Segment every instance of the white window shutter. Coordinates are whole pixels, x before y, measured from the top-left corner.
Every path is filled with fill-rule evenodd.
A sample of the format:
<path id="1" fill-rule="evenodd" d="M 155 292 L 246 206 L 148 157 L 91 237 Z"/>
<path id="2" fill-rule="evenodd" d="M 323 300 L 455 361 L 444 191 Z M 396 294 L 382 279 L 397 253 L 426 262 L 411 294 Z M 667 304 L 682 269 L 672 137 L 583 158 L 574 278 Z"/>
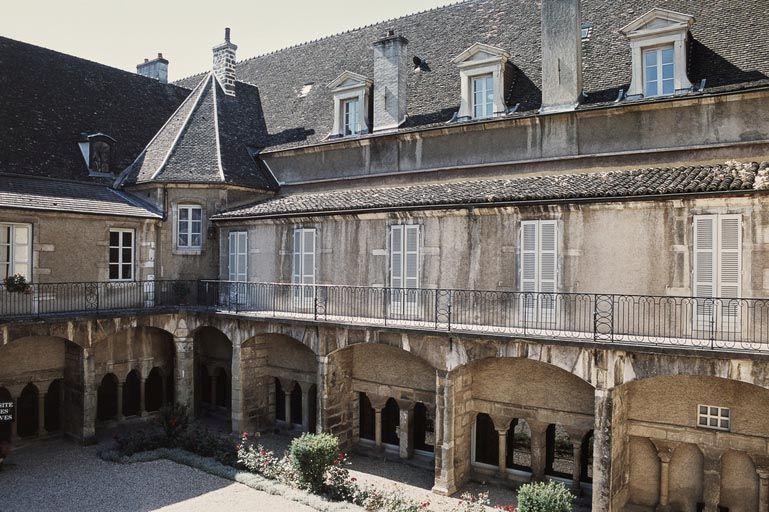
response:
<path id="1" fill-rule="evenodd" d="M 302 229 L 295 229 L 293 233 L 293 251 L 292 284 L 301 284 L 302 278 L 302 252 L 301 248 L 302 240 Z"/>
<path id="2" fill-rule="evenodd" d="M 538 270 L 538 256 L 537 252 L 538 242 L 538 225 L 537 221 L 522 221 L 520 232 L 520 291 L 525 292 L 537 292 Z"/>
<path id="3" fill-rule="evenodd" d="M 716 215 L 699 215 L 694 217 L 694 254 L 693 263 L 694 277 L 693 290 L 695 297 L 713 297 L 716 293 L 716 270 L 715 266 L 716 254 Z"/>
<path id="4" fill-rule="evenodd" d="M 237 238 L 237 232 L 230 232 L 228 236 L 228 246 L 229 250 L 228 265 L 228 281 L 237 281 L 237 252 L 236 248 Z"/>
<path id="5" fill-rule="evenodd" d="M 405 255 L 405 263 L 404 267 L 405 287 L 414 289 L 418 288 L 419 268 L 419 225 L 404 225 L 405 233 L 404 239 Z"/>
<path id="6" fill-rule="evenodd" d="M 544 293 L 552 293 L 556 292 L 557 284 L 557 221 L 540 221 L 539 226 L 539 283 L 538 291 Z"/>
<path id="7" fill-rule="evenodd" d="M 229 281 L 247 281 L 247 232 L 243 231 L 234 231 L 229 233 Z"/>
<path id="8" fill-rule="evenodd" d="M 17 225 L 13 227 L 13 239 L 12 248 L 13 258 L 13 272 L 23 275 L 29 281 L 31 281 L 31 231 L 30 226 Z"/>
<path id="9" fill-rule="evenodd" d="M 302 284 L 315 285 L 316 248 L 316 244 L 315 229 L 305 229 L 303 232 L 302 251 L 303 249 L 302 262 Z"/>
<path id="10" fill-rule="evenodd" d="M 391 288 L 403 288 L 403 226 L 399 225 L 393 225 L 391 228 L 391 238 L 390 242 L 391 246 Z"/>
<path id="11" fill-rule="evenodd" d="M 718 296 L 726 298 L 735 298 L 740 297 L 741 259 L 741 215 L 720 215 L 718 219 L 719 227 L 718 247 L 719 251 L 718 284 Z M 735 317 L 738 313 L 739 309 L 736 302 L 732 304 L 724 303 L 724 308 L 721 315 Z"/>

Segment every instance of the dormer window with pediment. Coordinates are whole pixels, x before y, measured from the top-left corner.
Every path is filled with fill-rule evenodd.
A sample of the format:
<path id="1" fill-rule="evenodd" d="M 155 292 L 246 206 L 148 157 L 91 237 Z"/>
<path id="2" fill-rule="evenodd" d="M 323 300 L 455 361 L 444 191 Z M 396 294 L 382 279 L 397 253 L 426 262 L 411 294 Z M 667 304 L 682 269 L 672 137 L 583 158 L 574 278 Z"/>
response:
<path id="1" fill-rule="evenodd" d="M 92 134 L 83 134 L 79 147 L 90 174 L 93 176 L 112 176 L 115 168 L 115 159 L 116 141 L 111 137 L 102 133 L 94 133 Z"/>
<path id="2" fill-rule="evenodd" d="M 627 96 L 631 98 L 667 96 L 691 91 L 692 85 L 687 76 L 687 44 L 690 28 L 694 21 L 694 16 L 664 9 L 655 8 L 623 27 L 621 31 L 630 41 L 632 60 L 632 77 Z"/>
<path id="3" fill-rule="evenodd" d="M 327 86 L 332 90 L 334 101 L 334 122 L 331 134 L 332 137 L 339 137 L 359 135 L 369 132 L 369 108 L 372 80 L 356 73 L 345 71 Z"/>
<path id="4" fill-rule="evenodd" d="M 451 60 L 460 69 L 460 108 L 458 114 L 458 119 L 483 119 L 506 113 L 506 108 L 504 97 L 505 69 L 510 56 L 508 52 L 496 47 L 481 43 L 476 43 Z"/>

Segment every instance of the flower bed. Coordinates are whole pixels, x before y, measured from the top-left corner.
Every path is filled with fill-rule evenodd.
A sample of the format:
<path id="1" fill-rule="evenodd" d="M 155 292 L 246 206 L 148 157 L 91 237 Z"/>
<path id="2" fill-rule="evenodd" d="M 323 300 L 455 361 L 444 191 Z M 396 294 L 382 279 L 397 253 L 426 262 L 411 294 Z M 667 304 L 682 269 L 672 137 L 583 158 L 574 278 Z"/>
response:
<path id="1" fill-rule="evenodd" d="M 360 510 L 390 512 L 422 512 L 430 510 L 430 502 L 413 500 L 396 491 L 382 491 L 371 486 L 361 487 L 349 473 L 347 455 L 339 450 L 338 439 L 327 434 L 306 434 L 293 440 L 287 452 L 279 457 L 258 443 L 258 437 L 244 433 L 240 438 L 215 432 L 188 421 L 186 411 L 183 407 L 161 409 L 158 425 L 115 436 L 116 449 L 99 452 L 103 459 L 121 463 L 140 462 L 165 458 L 203 470 L 211 474 L 243 483 L 254 488 L 301 502 L 320 510 Z M 481 494 L 477 496 L 463 495 L 462 500 L 451 512 L 482 512 L 489 509 L 488 495 Z M 542 507 L 541 512 L 570 512 L 567 510 Z M 514 510 L 510 506 L 497 508 L 506 511 Z M 530 503 L 529 510 L 535 512 L 539 510 Z M 562 505 L 569 503 L 565 498 L 558 502 Z M 535 502 L 540 493 L 535 493 Z"/>

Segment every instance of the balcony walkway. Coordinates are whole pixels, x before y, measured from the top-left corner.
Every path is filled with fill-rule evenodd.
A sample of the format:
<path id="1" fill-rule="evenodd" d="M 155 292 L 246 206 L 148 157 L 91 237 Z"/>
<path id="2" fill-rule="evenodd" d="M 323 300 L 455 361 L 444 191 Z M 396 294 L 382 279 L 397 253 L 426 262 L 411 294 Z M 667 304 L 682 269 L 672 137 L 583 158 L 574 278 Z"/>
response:
<path id="1" fill-rule="evenodd" d="M 307 321 L 376 328 L 397 328 L 435 332 L 486 335 L 516 338 L 626 345 L 769 353 L 769 299 L 706 298 L 570 293 L 538 293 L 495 291 L 430 289 L 392 289 L 388 288 L 322 285 L 296 285 L 277 283 L 239 283 L 220 281 L 150 281 L 146 282 L 69 283 L 37 284 L 27 292 L 10 292 L 0 289 L 0 324 L 34 319 L 61 318 L 94 315 L 120 315 L 188 310 L 236 315 L 255 319 Z"/>

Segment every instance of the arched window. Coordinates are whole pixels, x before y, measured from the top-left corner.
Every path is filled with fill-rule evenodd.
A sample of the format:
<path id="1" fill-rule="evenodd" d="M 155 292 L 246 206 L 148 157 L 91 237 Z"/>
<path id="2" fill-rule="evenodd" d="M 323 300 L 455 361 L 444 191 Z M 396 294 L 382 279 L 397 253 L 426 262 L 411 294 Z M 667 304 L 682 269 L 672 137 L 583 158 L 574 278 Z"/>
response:
<path id="1" fill-rule="evenodd" d="M 141 413 L 140 406 L 141 381 L 137 370 L 132 370 L 127 376 L 123 388 L 123 416 L 137 416 Z"/>
<path id="2" fill-rule="evenodd" d="M 145 382 L 145 407 L 146 411 L 151 412 L 157 411 L 163 406 L 164 386 L 163 378 L 159 368 L 155 367 L 150 372 Z"/>
<path id="3" fill-rule="evenodd" d="M 499 464 L 499 437 L 492 421 L 491 417 L 484 413 L 480 413 L 476 416 L 474 441 L 475 455 L 474 462 L 496 466 Z"/>
<path id="4" fill-rule="evenodd" d="M 395 445 L 399 445 L 399 434 L 400 416 L 399 407 L 397 403 L 393 398 L 389 398 L 382 410 L 382 442 L 386 444 Z"/>
<path id="5" fill-rule="evenodd" d="M 375 440 L 375 417 L 373 408 L 366 394 L 362 392 L 359 392 L 359 435 L 360 439 Z"/>
<path id="6" fill-rule="evenodd" d="M 97 420 L 102 421 L 113 419 L 118 415 L 118 378 L 113 374 L 108 372 L 102 379 L 97 391 Z"/>
<path id="7" fill-rule="evenodd" d="M 25 386 L 20 395 L 18 401 L 18 407 L 16 424 L 19 437 L 27 437 L 36 435 L 38 432 L 38 417 L 39 413 L 38 406 L 38 389 L 34 384 L 30 383 Z"/>
<path id="8" fill-rule="evenodd" d="M 434 414 L 422 402 L 416 402 L 414 409 L 413 427 L 414 431 L 414 448 L 421 451 L 434 452 L 435 435 L 434 430 Z"/>
<path id="9" fill-rule="evenodd" d="M 522 419 L 515 419 L 511 421 L 507 437 L 507 443 L 506 466 L 513 469 L 531 472 L 531 432 L 528 423 Z"/>
<path id="10" fill-rule="evenodd" d="M 573 444 L 567 432 L 561 425 L 556 424 L 552 424 L 547 428 L 546 439 L 546 451 L 547 455 L 546 462 L 546 474 L 566 478 L 572 478 L 574 469 L 574 455 Z"/>
<path id="11" fill-rule="evenodd" d="M 55 379 L 49 386 L 45 396 L 44 405 L 45 410 L 44 419 L 44 427 L 47 432 L 54 432 L 61 429 L 61 412 L 63 389 L 62 379 Z"/>

